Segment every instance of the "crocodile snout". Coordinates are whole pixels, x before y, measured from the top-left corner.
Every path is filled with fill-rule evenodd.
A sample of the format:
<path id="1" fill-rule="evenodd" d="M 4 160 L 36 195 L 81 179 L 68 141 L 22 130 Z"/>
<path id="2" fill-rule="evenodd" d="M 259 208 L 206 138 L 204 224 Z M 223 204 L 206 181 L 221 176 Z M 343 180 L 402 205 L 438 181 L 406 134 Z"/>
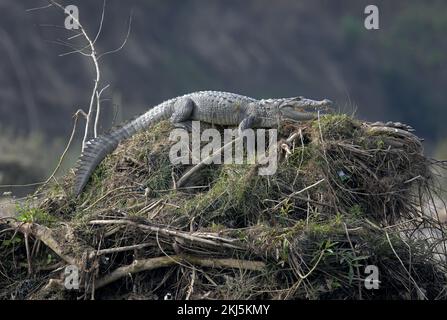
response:
<path id="1" fill-rule="evenodd" d="M 330 100 L 329 99 L 326 99 L 322 100 L 322 105 L 325 106 L 333 106 L 334 103 Z"/>

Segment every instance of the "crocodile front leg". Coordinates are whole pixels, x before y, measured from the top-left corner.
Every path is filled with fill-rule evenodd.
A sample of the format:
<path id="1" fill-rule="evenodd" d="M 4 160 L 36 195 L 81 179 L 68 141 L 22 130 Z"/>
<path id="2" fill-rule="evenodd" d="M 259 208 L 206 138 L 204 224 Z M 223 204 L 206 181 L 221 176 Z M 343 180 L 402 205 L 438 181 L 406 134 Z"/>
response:
<path id="1" fill-rule="evenodd" d="M 238 132 L 240 136 L 242 134 L 244 130 L 249 129 L 255 127 L 258 121 L 256 116 L 248 116 L 241 121 L 238 127 Z"/>

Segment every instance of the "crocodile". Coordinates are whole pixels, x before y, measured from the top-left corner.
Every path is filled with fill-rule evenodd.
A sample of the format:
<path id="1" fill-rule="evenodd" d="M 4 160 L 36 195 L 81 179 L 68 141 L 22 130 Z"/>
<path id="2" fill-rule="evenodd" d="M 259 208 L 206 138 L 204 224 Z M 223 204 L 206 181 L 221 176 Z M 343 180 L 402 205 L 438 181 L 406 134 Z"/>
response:
<path id="1" fill-rule="evenodd" d="M 140 116 L 113 130 L 108 133 L 99 136 L 87 142 L 77 163 L 73 193 L 75 197 L 79 196 L 95 169 L 107 155 L 113 152 L 121 141 L 126 139 L 158 122 L 169 119 L 176 127 L 190 128 L 190 121 L 197 121 L 226 126 L 238 126 L 239 133 L 248 128 L 273 128 L 278 127 L 282 120 L 305 121 L 316 119 L 319 111 L 329 111 L 332 105 L 331 100 L 325 99 L 319 101 L 300 97 L 269 99 L 256 99 L 234 93 L 215 91 L 202 91 L 191 93 L 164 101 Z"/>

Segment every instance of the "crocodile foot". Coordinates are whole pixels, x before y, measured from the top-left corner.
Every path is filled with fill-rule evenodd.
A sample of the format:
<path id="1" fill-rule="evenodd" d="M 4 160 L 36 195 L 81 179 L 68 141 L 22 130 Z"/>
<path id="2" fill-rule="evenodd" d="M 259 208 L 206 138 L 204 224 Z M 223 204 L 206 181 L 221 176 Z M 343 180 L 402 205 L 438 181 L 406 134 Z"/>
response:
<path id="1" fill-rule="evenodd" d="M 370 124 L 371 127 L 389 127 L 404 130 L 409 132 L 413 132 L 416 130 L 409 125 L 399 122 L 395 122 L 389 121 L 387 122 L 375 122 Z"/>

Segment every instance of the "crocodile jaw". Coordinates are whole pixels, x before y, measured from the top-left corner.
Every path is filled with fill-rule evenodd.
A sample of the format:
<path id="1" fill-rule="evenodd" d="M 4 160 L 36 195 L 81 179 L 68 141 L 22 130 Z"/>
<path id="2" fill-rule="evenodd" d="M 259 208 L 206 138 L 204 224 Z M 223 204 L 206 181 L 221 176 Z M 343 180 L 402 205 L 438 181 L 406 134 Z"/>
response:
<path id="1" fill-rule="evenodd" d="M 303 98 L 298 101 L 294 102 L 293 106 L 296 111 L 305 112 L 310 112 L 326 111 L 331 110 L 329 109 L 333 107 L 333 103 L 331 100 L 327 99 L 319 100 L 315 100 L 304 98 Z"/>
<path id="2" fill-rule="evenodd" d="M 289 105 L 285 107 L 281 108 L 281 112 L 283 119 L 298 121 L 312 120 L 318 118 L 318 113 L 324 113 L 331 112 L 333 105 L 332 101 L 325 99 L 321 101 L 304 98 L 302 98 L 298 101 L 294 101 Z"/>

